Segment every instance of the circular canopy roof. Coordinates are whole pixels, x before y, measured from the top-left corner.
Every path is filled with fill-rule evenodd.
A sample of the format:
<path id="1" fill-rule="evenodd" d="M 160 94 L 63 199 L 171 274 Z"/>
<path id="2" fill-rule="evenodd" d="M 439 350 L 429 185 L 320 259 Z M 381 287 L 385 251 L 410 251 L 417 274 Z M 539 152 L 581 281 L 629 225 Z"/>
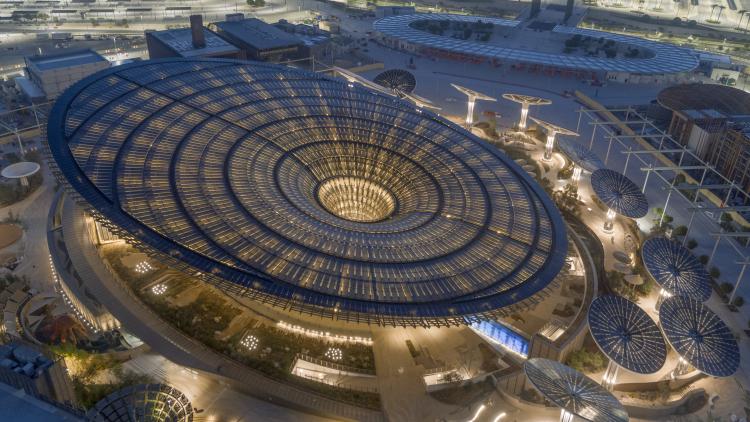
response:
<path id="1" fill-rule="evenodd" d="M 697 369 L 708 375 L 718 377 L 727 377 L 733 375 L 739 367 L 740 359 L 738 346 L 733 334 L 724 322 L 712 311 L 700 302 L 684 296 L 674 296 L 664 300 L 659 310 L 660 323 L 665 336 L 676 352 Z"/>
<path id="2" fill-rule="evenodd" d="M 392 90 L 400 95 L 410 93 L 416 88 L 416 80 L 413 74 L 403 69 L 390 69 L 379 74 L 372 80 L 379 85 Z"/>
<path id="3" fill-rule="evenodd" d="M 567 240 L 564 225 L 556 208 L 541 187 L 510 159 L 463 129 L 409 103 L 324 76 L 281 66 L 225 60 L 173 59 L 135 63 L 106 70 L 81 81 L 58 100 L 48 122 L 51 153 L 66 180 L 88 204 L 138 242 L 179 260 L 223 285 L 272 304 L 342 319 L 385 323 L 475 316 L 510 311 L 505 308 L 530 298 L 552 282 L 565 261 Z"/>
<path id="4" fill-rule="evenodd" d="M 552 53 L 535 50 L 527 46 L 513 46 L 506 44 L 476 41 L 472 38 L 463 40 L 427 32 L 416 28 L 412 25 L 418 21 L 447 21 L 465 23 L 490 23 L 499 27 L 514 28 L 520 25 L 521 21 L 478 16 L 430 13 L 431 14 L 413 14 L 390 16 L 376 20 L 373 24 L 374 29 L 387 37 L 396 38 L 419 46 L 494 60 L 506 60 L 514 62 L 532 63 L 561 68 L 610 72 L 626 72 L 638 74 L 658 74 L 686 72 L 694 70 L 699 64 L 697 56 L 693 50 L 631 36 L 561 25 L 557 25 L 551 32 L 563 38 L 576 35 L 598 39 L 603 39 L 649 50 L 654 56 L 647 58 L 612 58 L 581 56 L 559 53 Z"/>
<path id="5" fill-rule="evenodd" d="M 18 178 L 27 177 L 32 175 L 39 171 L 40 166 L 37 162 L 18 162 L 10 165 L 4 168 L 0 174 L 2 177 L 9 178 Z"/>
<path id="6" fill-rule="evenodd" d="M 692 83 L 672 86 L 659 92 L 657 100 L 662 106 L 671 110 L 701 110 L 712 109 L 720 112 L 728 116 L 735 115 L 750 115 L 750 94 L 742 90 L 724 85 Z"/>
<path id="7" fill-rule="evenodd" d="M 646 198 L 640 190 L 631 180 L 621 173 L 607 169 L 600 169 L 593 172 L 591 176 L 592 188 L 600 200 L 611 209 L 620 214 L 630 218 L 640 218 L 644 216 L 648 213 L 648 203 Z"/>
<path id="8" fill-rule="evenodd" d="M 615 422 L 628 421 L 629 417 L 623 406 L 613 395 L 600 385 L 583 374 L 559 362 L 542 358 L 531 358 L 524 363 L 524 371 L 531 382 L 546 398 L 561 408 L 588 421 L 597 422 Z"/>
<path id="9" fill-rule="evenodd" d="M 565 155 L 577 165 L 587 171 L 592 172 L 605 167 L 604 163 L 599 158 L 596 154 L 579 144 L 579 143 L 563 139 L 558 142 L 558 145 Z"/>
<path id="10" fill-rule="evenodd" d="M 665 363 L 667 351 L 661 332 L 655 322 L 636 304 L 620 296 L 606 295 L 596 299 L 591 303 L 588 313 L 589 326 L 592 336 L 599 347 L 607 356 L 620 366 L 633 372 L 644 374 L 650 374 L 659 370 Z"/>
<path id="11" fill-rule="evenodd" d="M 543 127 L 549 132 L 553 132 L 560 135 L 567 136 L 579 136 L 578 133 L 547 121 L 533 117 L 528 117 L 533 121 L 539 125 Z"/>
<path id="12" fill-rule="evenodd" d="M 505 99 L 519 103 L 533 105 L 537 106 L 544 105 L 548 105 L 552 103 L 552 101 L 548 99 L 537 97 L 521 94 L 510 93 L 506 93 L 501 96 Z"/>
<path id="13" fill-rule="evenodd" d="M 689 250 L 678 243 L 663 237 L 655 237 L 645 241 L 642 246 L 642 255 L 645 268 L 658 284 L 672 295 L 687 296 L 703 302 L 709 299 L 711 295 L 711 278 L 704 266 Z"/>
<path id="14" fill-rule="evenodd" d="M 86 420 L 92 422 L 129 422 L 152 421 L 189 422 L 193 420 L 193 409 L 191 403 L 183 393 L 173 387 L 163 384 L 142 384 L 124 388 L 113 393 L 101 400 L 86 413 Z"/>

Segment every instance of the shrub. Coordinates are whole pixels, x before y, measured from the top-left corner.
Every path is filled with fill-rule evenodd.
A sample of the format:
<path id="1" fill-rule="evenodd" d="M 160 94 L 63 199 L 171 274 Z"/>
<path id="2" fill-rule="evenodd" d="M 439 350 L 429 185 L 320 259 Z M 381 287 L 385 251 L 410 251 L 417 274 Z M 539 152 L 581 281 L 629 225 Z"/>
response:
<path id="1" fill-rule="evenodd" d="M 726 295 L 730 294 L 733 291 L 734 287 L 731 283 L 726 282 L 722 282 L 720 285 L 720 291 Z"/>

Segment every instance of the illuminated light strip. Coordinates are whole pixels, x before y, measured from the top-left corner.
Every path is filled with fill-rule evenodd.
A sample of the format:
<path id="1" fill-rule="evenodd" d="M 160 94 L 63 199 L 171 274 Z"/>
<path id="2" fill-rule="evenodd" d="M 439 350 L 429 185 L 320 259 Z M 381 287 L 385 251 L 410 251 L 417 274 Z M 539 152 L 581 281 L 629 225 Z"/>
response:
<path id="1" fill-rule="evenodd" d="M 280 320 L 277 324 L 279 328 L 301 334 L 309 337 L 324 338 L 331 341 L 346 343 L 357 343 L 367 345 L 373 345 L 373 339 L 368 337 L 338 335 L 320 331 L 309 329 L 299 326 L 290 324 Z"/>
<path id="2" fill-rule="evenodd" d="M 66 304 L 78 318 L 82 322 L 96 334 L 101 331 L 81 312 L 76 304 L 70 298 L 63 287 L 61 280 L 56 271 L 51 254 L 49 256 L 49 263 L 50 269 L 54 282 L 54 289 L 62 298 Z"/>

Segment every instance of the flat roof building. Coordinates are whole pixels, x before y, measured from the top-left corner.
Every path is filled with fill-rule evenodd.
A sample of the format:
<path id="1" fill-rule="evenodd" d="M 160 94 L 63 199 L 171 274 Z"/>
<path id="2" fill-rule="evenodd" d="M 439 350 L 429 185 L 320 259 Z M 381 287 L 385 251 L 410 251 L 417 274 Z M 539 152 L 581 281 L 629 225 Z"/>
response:
<path id="1" fill-rule="evenodd" d="M 274 62 L 297 58 L 304 54 L 303 43 L 301 39 L 274 26 L 255 18 L 243 19 L 234 18 L 223 22 L 211 23 L 210 28 L 227 41 L 241 49 L 244 53 L 246 59 Z"/>
<path id="2" fill-rule="evenodd" d="M 201 15 L 190 16 L 191 28 L 183 28 L 146 32 L 146 38 L 150 59 L 177 57 L 188 58 L 195 57 L 208 58 L 212 57 L 221 58 L 244 58 L 240 49 L 225 40 L 203 26 Z"/>
<path id="3" fill-rule="evenodd" d="M 689 147 L 702 159 L 712 165 L 727 178 L 739 184 L 746 191 L 750 191 L 750 94 L 738 89 L 718 84 L 685 84 L 667 88 L 658 93 L 657 102 L 672 113 L 668 129 L 668 133 L 681 144 Z"/>
<path id="4" fill-rule="evenodd" d="M 0 346 L 0 382 L 4 383 L 35 397 L 70 405 L 75 404 L 75 396 L 70 378 L 67 374 L 67 370 L 61 360 L 55 361 L 44 355 L 33 346 L 17 342 Z"/>
<path id="5" fill-rule="evenodd" d="M 83 49 L 54 54 L 49 54 L 37 56 L 29 56 L 24 58 L 26 66 L 26 72 L 29 80 L 43 91 L 46 98 L 51 99 L 58 97 L 61 93 L 75 82 L 100 70 L 110 67 L 110 62 L 91 49 Z"/>

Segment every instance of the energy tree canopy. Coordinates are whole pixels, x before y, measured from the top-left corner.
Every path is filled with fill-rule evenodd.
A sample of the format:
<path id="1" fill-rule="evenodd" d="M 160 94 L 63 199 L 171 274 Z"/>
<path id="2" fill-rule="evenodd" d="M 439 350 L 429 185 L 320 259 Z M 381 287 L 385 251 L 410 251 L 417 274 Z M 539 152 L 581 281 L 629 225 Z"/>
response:
<path id="1" fill-rule="evenodd" d="M 416 79 L 412 73 L 402 69 L 390 69 L 379 74 L 372 80 L 379 85 L 392 90 L 400 95 L 405 94 L 412 93 L 416 86 Z"/>
<path id="2" fill-rule="evenodd" d="M 671 294 L 685 296 L 704 302 L 710 298 L 712 289 L 710 276 L 701 262 L 693 255 L 691 251 L 680 244 L 664 237 L 655 237 L 645 241 L 642 246 L 641 252 L 644 265 L 651 277 L 665 290 Z"/>
<path id="3" fill-rule="evenodd" d="M 631 180 L 621 173 L 608 169 L 600 169 L 593 172 L 591 176 L 592 187 L 595 193 L 600 200 L 611 209 L 620 214 L 630 218 L 640 218 L 644 216 L 648 213 L 648 202 L 645 196 L 635 184 Z"/>
<path id="4" fill-rule="evenodd" d="M 659 311 L 661 326 L 665 336 L 675 351 L 691 365 L 705 374 L 716 377 L 728 377 L 733 375 L 738 369 L 740 362 L 740 350 L 733 334 L 726 324 L 712 311 L 706 306 L 697 300 L 683 296 L 674 296 L 664 300 Z"/>
<path id="5" fill-rule="evenodd" d="M 559 362 L 542 358 L 531 358 L 524 363 L 524 371 L 531 382 L 542 395 L 559 407 L 570 413 L 592 422 L 625 422 L 629 420 L 628 414 L 620 402 L 609 392 L 599 384 L 585 375 Z"/>
<path id="6" fill-rule="evenodd" d="M 569 140 L 559 140 L 558 146 L 566 156 L 578 166 L 589 172 L 593 172 L 605 166 L 601 159 L 594 153 L 576 142 Z"/>
<path id="7" fill-rule="evenodd" d="M 591 303 L 588 313 L 588 319 L 590 331 L 595 341 L 604 354 L 620 366 L 633 372 L 644 374 L 648 374 L 656 372 L 664 365 L 667 353 L 666 347 L 662 334 L 655 322 L 636 304 L 620 296 L 606 295 L 596 299 Z"/>

